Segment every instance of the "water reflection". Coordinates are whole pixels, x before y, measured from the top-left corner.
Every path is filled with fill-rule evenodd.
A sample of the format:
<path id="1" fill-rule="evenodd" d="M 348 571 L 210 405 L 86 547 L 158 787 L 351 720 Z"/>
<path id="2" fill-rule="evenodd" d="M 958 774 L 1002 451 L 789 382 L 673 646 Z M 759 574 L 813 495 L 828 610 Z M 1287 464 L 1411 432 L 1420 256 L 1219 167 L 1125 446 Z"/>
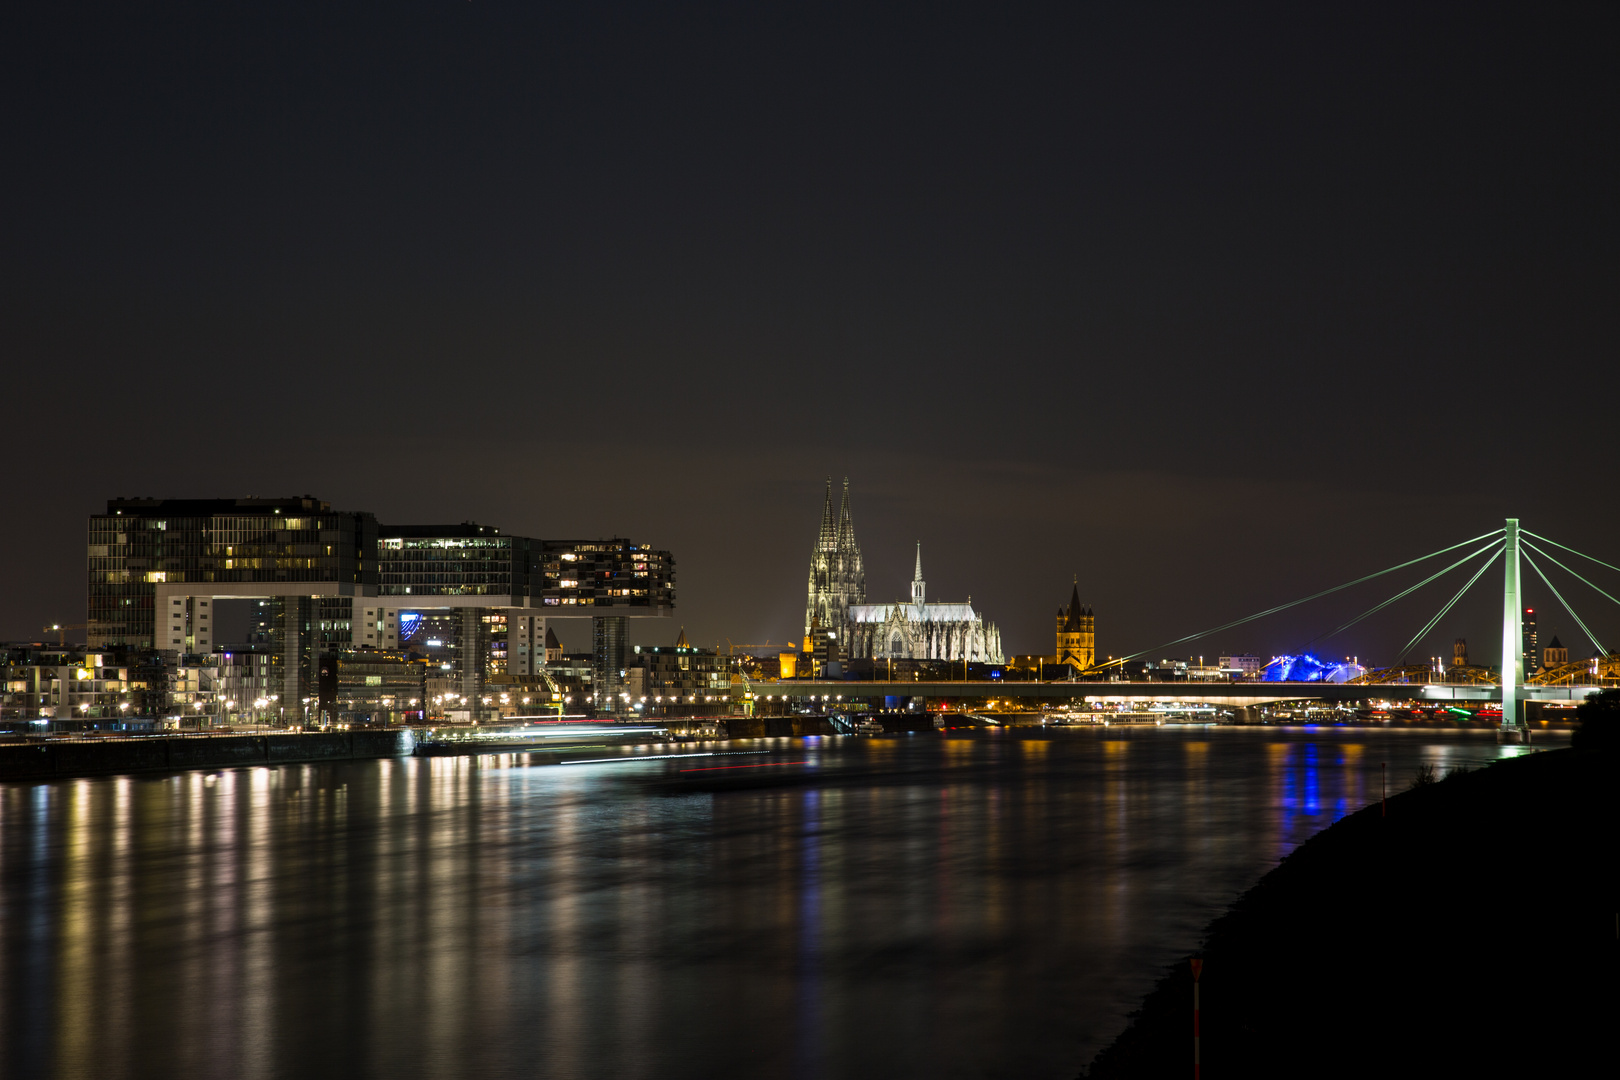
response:
<path id="1" fill-rule="evenodd" d="M 808 764 L 745 774 L 777 779 L 672 792 L 643 781 L 680 774 L 685 758 L 569 767 L 533 766 L 527 757 L 419 759 L 0 786 L 0 1074 L 43 1077 L 596 1076 L 1070 1076 L 1120 1024 L 1161 963 L 1194 942 L 1202 924 L 1296 843 L 1376 796 L 1382 761 L 1396 790 L 1425 762 L 1449 772 L 1502 754 L 1487 733 L 1187 730 L 1032 732 L 748 743 Z"/>

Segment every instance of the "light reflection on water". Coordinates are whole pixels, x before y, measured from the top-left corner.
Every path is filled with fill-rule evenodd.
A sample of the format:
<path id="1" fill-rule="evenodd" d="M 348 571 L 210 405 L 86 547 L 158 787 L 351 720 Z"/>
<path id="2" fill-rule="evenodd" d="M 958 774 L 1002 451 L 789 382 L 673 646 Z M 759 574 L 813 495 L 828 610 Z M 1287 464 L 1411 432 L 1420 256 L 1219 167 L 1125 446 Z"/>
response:
<path id="1" fill-rule="evenodd" d="M 644 783 L 694 765 L 692 758 L 568 767 L 531 766 L 525 756 L 420 759 L 0 785 L 0 1076 L 56 1077 L 747 1076 L 1071 1076 L 1119 1026 L 1162 964 L 1193 945 L 1203 924 L 1303 838 L 1378 796 L 1382 761 L 1394 793 L 1427 761 L 1443 771 L 1509 754 L 1483 732 L 1168 729 L 1132 731 L 1007 731 L 886 738 L 754 741 L 804 765 L 743 771 L 751 787 L 669 794 Z"/>

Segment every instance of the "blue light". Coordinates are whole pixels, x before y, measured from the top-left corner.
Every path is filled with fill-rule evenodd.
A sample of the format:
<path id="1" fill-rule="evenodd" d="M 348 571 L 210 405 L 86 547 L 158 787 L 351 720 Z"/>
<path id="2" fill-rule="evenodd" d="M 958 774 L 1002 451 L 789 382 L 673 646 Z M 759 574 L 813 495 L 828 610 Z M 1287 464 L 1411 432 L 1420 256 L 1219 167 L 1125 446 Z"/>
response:
<path id="1" fill-rule="evenodd" d="M 420 627 L 422 616 L 420 612 L 400 612 L 399 619 L 400 641 L 407 641 L 411 639 Z"/>
<path id="2" fill-rule="evenodd" d="M 1296 656 L 1280 656 L 1273 659 L 1264 669 L 1262 681 L 1271 682 L 1305 682 L 1322 681 L 1341 665 L 1327 663 L 1309 653 Z"/>

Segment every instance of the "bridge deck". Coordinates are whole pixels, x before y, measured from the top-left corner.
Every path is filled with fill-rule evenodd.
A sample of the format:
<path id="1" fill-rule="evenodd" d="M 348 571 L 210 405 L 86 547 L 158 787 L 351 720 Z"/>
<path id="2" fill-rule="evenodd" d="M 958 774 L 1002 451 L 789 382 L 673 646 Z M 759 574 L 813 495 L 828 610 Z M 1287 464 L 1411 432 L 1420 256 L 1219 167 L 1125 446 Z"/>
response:
<path id="1" fill-rule="evenodd" d="M 795 681 L 751 684 L 756 698 L 845 701 L 890 697 L 912 697 L 958 699 L 1024 699 L 1033 701 L 1118 700 L 1182 701 L 1224 705 L 1253 705 L 1279 701 L 1314 700 L 1337 702 L 1379 700 L 1500 701 L 1500 688 L 1487 685 L 1407 684 L 1331 684 L 1319 682 L 1242 682 L 1220 683 L 1176 682 L 1120 682 L 872 681 Z M 1600 687 L 1564 686 L 1521 686 L 1518 691 L 1522 700 L 1580 700 Z"/>

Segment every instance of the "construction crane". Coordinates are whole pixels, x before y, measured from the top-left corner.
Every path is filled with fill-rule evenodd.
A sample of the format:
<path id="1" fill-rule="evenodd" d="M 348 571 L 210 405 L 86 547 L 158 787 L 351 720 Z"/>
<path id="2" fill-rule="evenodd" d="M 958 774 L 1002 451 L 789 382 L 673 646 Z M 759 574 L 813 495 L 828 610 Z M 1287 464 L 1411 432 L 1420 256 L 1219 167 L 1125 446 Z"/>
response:
<path id="1" fill-rule="evenodd" d="M 793 647 L 789 644 L 772 645 L 768 638 L 762 645 L 744 643 L 740 644 L 733 643 L 727 636 L 728 656 L 734 656 L 736 649 L 772 648 L 777 649 L 788 649 Z"/>
<path id="2" fill-rule="evenodd" d="M 87 630 L 87 624 L 62 624 L 54 623 L 42 627 L 42 632 L 57 632 L 59 637 L 59 647 L 65 646 L 65 635 L 67 631 L 82 630 Z"/>

